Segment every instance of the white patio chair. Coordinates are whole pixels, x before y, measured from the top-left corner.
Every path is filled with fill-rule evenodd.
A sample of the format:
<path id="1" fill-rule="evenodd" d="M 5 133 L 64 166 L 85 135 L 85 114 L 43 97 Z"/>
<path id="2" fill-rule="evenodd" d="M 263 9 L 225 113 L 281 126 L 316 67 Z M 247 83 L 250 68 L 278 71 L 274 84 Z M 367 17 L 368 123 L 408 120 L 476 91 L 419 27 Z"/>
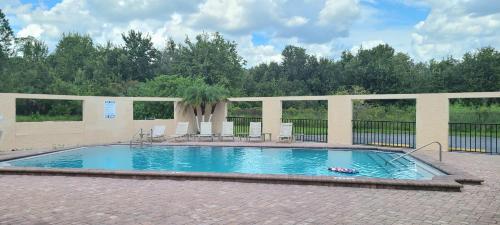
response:
<path id="1" fill-rule="evenodd" d="M 251 138 L 257 138 L 261 140 L 262 140 L 263 136 L 262 135 L 262 123 L 260 122 L 250 122 L 250 125 L 248 139 L 249 142 Z"/>
<path id="2" fill-rule="evenodd" d="M 165 136 L 165 133 L 166 127 L 162 125 L 156 125 L 152 128 L 150 136 L 151 140 L 151 141 L 160 140 L 158 141 L 164 140 Z"/>
<path id="3" fill-rule="evenodd" d="M 220 139 L 223 140 L 224 137 L 232 137 L 233 141 L 235 140 L 234 131 L 234 124 L 235 123 L 231 122 L 224 121 L 222 124 L 222 131 L 220 135 Z"/>
<path id="4" fill-rule="evenodd" d="M 188 132 L 189 122 L 178 122 L 176 128 L 175 134 L 170 136 L 170 138 L 172 138 L 175 140 L 177 140 L 177 138 L 181 138 L 186 137 L 189 141 L 189 136 Z"/>
<path id="5" fill-rule="evenodd" d="M 214 133 L 213 135 L 212 128 L 212 123 L 210 122 L 201 122 L 200 125 L 200 134 L 196 135 L 196 137 L 200 138 L 204 137 L 208 137 L 212 139 L 210 140 L 213 141 Z"/>
<path id="6" fill-rule="evenodd" d="M 287 140 L 288 142 L 292 142 L 293 140 L 293 133 L 292 135 L 293 127 L 293 123 L 281 123 L 280 132 L 280 134 L 278 138 L 279 141 L 283 140 Z"/>

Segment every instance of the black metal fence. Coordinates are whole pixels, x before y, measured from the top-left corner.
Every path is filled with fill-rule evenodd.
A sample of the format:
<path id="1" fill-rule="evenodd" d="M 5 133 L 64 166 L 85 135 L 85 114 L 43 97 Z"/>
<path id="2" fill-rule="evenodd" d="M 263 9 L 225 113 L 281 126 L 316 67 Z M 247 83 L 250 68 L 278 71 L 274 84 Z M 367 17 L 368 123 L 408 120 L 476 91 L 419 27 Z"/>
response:
<path id="1" fill-rule="evenodd" d="M 463 123 L 449 123 L 449 150 L 452 151 L 478 152 L 483 153 L 496 154 L 500 154 L 499 140 L 500 136 L 500 124 L 485 124 Z"/>
<path id="2" fill-rule="evenodd" d="M 352 120 L 353 130 L 353 144 L 371 145 L 392 147 L 411 148 L 415 148 L 415 122 L 391 121 L 376 121 L 356 120 Z"/>
<path id="3" fill-rule="evenodd" d="M 251 122 L 262 122 L 262 118 L 258 117 L 226 117 L 227 121 L 232 122 L 233 122 L 234 129 L 234 133 L 237 135 L 242 134 L 248 134 L 249 132 L 250 121 Z"/>
<path id="4" fill-rule="evenodd" d="M 319 119 L 289 119 L 283 118 L 282 121 L 284 123 L 293 123 L 293 130 L 292 132 L 294 136 L 296 141 L 313 142 L 327 142 L 328 132 L 328 121 Z"/>

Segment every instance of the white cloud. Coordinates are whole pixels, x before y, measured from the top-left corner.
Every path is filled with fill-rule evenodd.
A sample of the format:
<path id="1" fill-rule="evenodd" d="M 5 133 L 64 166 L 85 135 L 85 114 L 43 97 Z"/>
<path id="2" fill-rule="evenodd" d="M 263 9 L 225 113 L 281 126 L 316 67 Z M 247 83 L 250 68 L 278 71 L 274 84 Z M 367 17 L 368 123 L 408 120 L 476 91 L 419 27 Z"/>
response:
<path id="1" fill-rule="evenodd" d="M 354 53 L 355 53 L 361 49 L 371 49 L 377 46 L 383 44 L 387 44 L 382 40 L 370 40 L 366 41 L 362 41 L 360 45 L 356 45 L 352 47 L 350 51 Z"/>
<path id="2" fill-rule="evenodd" d="M 442 58 L 450 55 L 457 57 L 472 49 L 487 46 L 500 47 L 500 3 L 496 0 L 457 0 L 443 1 L 431 0 L 427 2 L 431 6 L 431 11 L 427 18 L 415 25 L 415 30 L 412 36 L 414 52 L 419 59 L 426 60 L 433 58 Z"/>
<path id="3" fill-rule="evenodd" d="M 40 36 L 44 31 L 40 25 L 36 24 L 31 24 L 29 25 L 18 32 L 18 36 L 20 37 L 24 37 L 31 36 L 37 38 L 41 37 Z"/>
<path id="4" fill-rule="evenodd" d="M 238 39 L 238 51 L 243 57 L 247 62 L 247 66 L 253 66 L 261 63 L 278 62 L 282 61 L 281 51 L 277 49 L 272 45 L 261 45 L 255 46 L 251 40 L 251 36 L 246 36 Z"/>
<path id="5" fill-rule="evenodd" d="M 21 36 L 34 36 L 43 40 L 53 49 L 63 33 L 76 32 L 90 35 L 98 43 L 103 44 L 110 41 L 118 44 L 122 43 L 121 34 L 131 29 L 149 33 L 156 47 L 163 47 L 167 38 L 171 37 L 177 41 L 183 41 L 188 35 L 192 38 L 198 33 L 219 31 L 225 36 L 233 40 L 238 40 L 240 53 L 248 62 L 249 67 L 261 62 L 279 61 L 281 49 L 287 44 L 294 44 L 311 47 L 310 52 L 315 53 L 328 57 L 331 50 L 331 43 L 333 39 L 347 36 L 350 27 L 360 16 L 360 2 L 356 0 L 320 1 L 306 1 L 302 2 L 281 0 L 205 0 L 201 2 L 196 0 L 125 0 L 113 1 L 91 0 L 63 0 L 51 8 L 39 5 L 23 4 L 18 0 L 5 0 L 0 3 L 0 7 L 6 12 L 12 23 L 18 25 L 17 34 Z M 254 45 L 249 37 L 257 31 L 270 39 L 266 45 Z M 282 40 L 280 44 L 275 40 Z"/>
<path id="6" fill-rule="evenodd" d="M 209 25 L 215 25 L 215 27 L 222 30 L 226 30 L 230 31 L 244 29 L 250 25 L 251 21 L 245 18 L 248 11 L 242 1 L 222 0 L 209 0 L 199 5 L 199 11 L 191 16 L 191 24 L 197 25 L 202 27 Z"/>
<path id="7" fill-rule="evenodd" d="M 63 33 L 76 32 L 88 34 L 98 43 L 104 44 L 109 40 L 118 44 L 122 43 L 121 34 L 131 29 L 149 33 L 156 47 L 163 47 L 167 38 L 171 37 L 178 42 L 201 33 L 219 31 L 227 38 L 237 41 L 239 53 L 248 61 L 247 66 L 252 66 L 261 62 L 281 61 L 280 53 L 285 45 L 292 44 L 306 48 L 309 53 L 322 57 L 338 57 L 343 50 L 349 49 L 370 48 L 378 44 L 386 43 L 401 51 L 423 60 L 450 55 L 459 56 L 465 52 L 475 48 L 490 45 L 500 48 L 500 3 L 496 0 L 452 0 L 448 1 L 434 0 L 419 1 L 415 0 L 394 0 L 409 7 L 423 7 L 432 9 L 426 19 L 413 26 L 399 27 L 383 25 L 382 9 L 376 8 L 379 0 L 308 0 L 300 1 L 278 0 L 131 0 L 108 1 L 96 0 L 64 0 L 51 8 L 22 3 L 18 0 L 0 0 L 0 8 L 5 12 L 19 36 L 34 36 L 43 40 L 53 49 Z M 256 33 L 267 38 L 261 46 L 252 42 L 251 35 Z"/>
<path id="8" fill-rule="evenodd" d="M 289 19 L 285 22 L 285 25 L 289 27 L 301 26 L 305 24 L 309 21 L 307 18 L 299 16 L 295 16 Z"/>
<path id="9" fill-rule="evenodd" d="M 334 24 L 339 27 L 339 30 L 343 29 L 347 29 L 347 26 L 351 24 L 360 14 L 359 1 L 355 0 L 327 0 L 323 9 L 320 11 L 319 16 L 318 24 L 322 26 L 327 26 L 331 24 Z"/>

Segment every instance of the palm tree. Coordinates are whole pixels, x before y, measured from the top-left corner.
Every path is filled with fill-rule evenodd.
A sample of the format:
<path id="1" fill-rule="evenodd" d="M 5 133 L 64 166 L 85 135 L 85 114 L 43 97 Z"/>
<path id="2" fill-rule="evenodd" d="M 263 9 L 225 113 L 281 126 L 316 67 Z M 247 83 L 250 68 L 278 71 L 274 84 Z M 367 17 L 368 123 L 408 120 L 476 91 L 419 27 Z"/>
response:
<path id="1" fill-rule="evenodd" d="M 211 105 L 211 111 L 209 117 L 208 122 L 211 122 L 212 117 L 215 111 L 217 104 L 219 103 L 227 100 L 228 91 L 224 88 L 221 86 L 209 86 L 206 90 L 206 99 L 207 105 Z"/>
<path id="2" fill-rule="evenodd" d="M 196 121 L 196 126 L 197 130 L 199 130 L 198 109 L 201 105 L 203 100 L 203 93 L 199 87 L 194 86 L 190 86 L 185 90 L 182 97 L 183 97 L 182 103 L 187 107 L 191 107 L 194 113 Z"/>
<path id="3" fill-rule="evenodd" d="M 196 126 L 199 131 L 199 124 L 200 122 L 198 116 L 198 107 L 200 108 L 202 117 L 201 122 L 205 121 L 206 110 L 210 105 L 211 109 L 210 114 L 207 122 L 211 122 L 212 117 L 218 103 L 226 100 L 228 94 L 226 89 L 221 86 L 198 85 L 196 86 L 191 86 L 186 89 L 183 94 L 183 98 L 182 102 L 188 107 L 191 107 L 194 113 L 196 121 Z"/>

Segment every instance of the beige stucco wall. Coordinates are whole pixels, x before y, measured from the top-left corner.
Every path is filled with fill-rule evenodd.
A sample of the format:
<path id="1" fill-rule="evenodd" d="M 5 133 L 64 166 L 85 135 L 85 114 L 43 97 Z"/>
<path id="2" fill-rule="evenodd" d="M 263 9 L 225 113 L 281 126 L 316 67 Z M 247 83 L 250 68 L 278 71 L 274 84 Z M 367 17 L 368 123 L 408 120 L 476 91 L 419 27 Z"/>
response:
<path id="1" fill-rule="evenodd" d="M 175 121 L 184 122 L 189 122 L 189 133 L 197 133 L 196 123 L 196 119 L 192 107 L 187 107 L 181 102 L 176 102 L 175 106 L 174 115 Z M 215 106 L 216 108 L 213 115 L 211 120 L 212 124 L 212 130 L 214 134 L 220 133 L 222 129 L 222 121 L 225 121 L 227 114 L 227 103 L 223 102 L 224 103 L 219 103 Z M 211 106 L 207 106 L 204 119 L 201 114 L 201 110 L 198 106 L 198 123 L 202 121 L 208 121 L 211 110 Z M 175 134 L 175 126 L 173 132 Z"/>
<path id="2" fill-rule="evenodd" d="M 128 142 L 139 129 L 149 130 L 153 125 L 166 125 L 166 131 L 167 135 L 174 134 L 176 119 L 162 120 L 150 120 L 146 121 L 138 120 L 133 120 L 133 101 L 178 101 L 181 99 L 173 98 L 151 98 L 111 97 L 74 96 L 52 95 L 6 94 L 0 94 L 0 113 L 4 119 L 0 123 L 0 129 L 2 132 L 2 137 L 0 137 L 0 150 L 4 151 L 12 149 L 44 149 L 99 144 L 104 144 L 120 142 Z M 15 122 L 15 98 L 48 99 L 83 100 L 83 121 L 58 121 L 36 122 Z M 116 103 L 116 117 L 112 119 L 104 118 L 104 100 L 114 100 Z"/>
<path id="3" fill-rule="evenodd" d="M 191 132 L 195 132 L 195 121 L 192 109 L 185 107 L 178 98 L 130 97 L 106 97 L 20 94 L 0 93 L 0 116 L 4 118 L 0 122 L 0 150 L 19 149 L 31 149 L 76 146 L 80 145 L 103 144 L 119 142 L 128 142 L 139 129 L 149 130 L 153 125 L 166 125 L 167 136 L 175 133 L 175 123 L 182 121 L 189 121 Z M 325 96 L 256 97 L 228 98 L 229 101 L 262 101 L 263 132 L 271 133 L 275 141 L 278 136 L 282 113 L 282 101 L 295 101 L 328 100 L 328 144 L 336 144 L 347 145 L 352 144 L 352 101 L 363 99 L 416 99 L 417 105 L 416 145 L 421 146 L 433 141 L 441 142 L 446 150 L 448 143 L 449 98 L 500 98 L 500 92 L 479 92 L 476 93 L 406 94 L 360 95 Z M 83 100 L 83 121 L 59 122 L 15 122 L 15 98 L 56 99 Z M 133 100 L 138 101 L 174 101 L 174 119 L 165 120 L 133 121 Z M 212 119 L 214 133 L 220 133 L 221 125 L 227 115 L 227 103 L 219 103 Z M 116 100 L 117 117 L 113 119 L 104 118 L 104 100 Z"/>
<path id="4" fill-rule="evenodd" d="M 416 110 L 416 146 L 419 147 L 436 140 L 442 144 L 443 150 L 447 150 L 448 141 L 449 100 L 453 98 L 500 98 L 500 92 L 474 92 L 472 93 L 451 93 L 425 94 L 382 94 L 360 95 L 324 96 L 295 96 L 273 97 L 251 97 L 229 98 L 228 101 L 263 101 L 262 108 L 264 132 L 270 132 L 274 138 L 279 134 L 279 125 L 282 111 L 281 106 L 281 101 L 307 101 L 328 100 L 328 145 L 348 145 L 352 144 L 352 104 L 353 100 L 377 100 L 400 99 L 416 99 L 417 103 Z M 428 149 L 437 150 L 436 146 L 430 146 Z"/>
<path id="5" fill-rule="evenodd" d="M 328 143 L 333 144 L 344 145 L 348 145 L 352 144 L 352 99 L 348 96 L 331 96 L 328 100 Z"/>
<path id="6" fill-rule="evenodd" d="M 418 148 L 435 141 L 440 142 L 445 151 L 448 146 L 449 100 L 447 96 L 439 94 L 422 94 L 417 97 L 416 102 L 416 147 Z M 430 146 L 426 149 L 436 149 L 436 146 Z"/>
<path id="7" fill-rule="evenodd" d="M 275 141 L 278 139 L 280 130 L 281 123 L 282 109 L 282 101 L 278 98 L 267 99 L 263 100 L 262 105 L 262 133 L 270 133 L 273 141 Z"/>

